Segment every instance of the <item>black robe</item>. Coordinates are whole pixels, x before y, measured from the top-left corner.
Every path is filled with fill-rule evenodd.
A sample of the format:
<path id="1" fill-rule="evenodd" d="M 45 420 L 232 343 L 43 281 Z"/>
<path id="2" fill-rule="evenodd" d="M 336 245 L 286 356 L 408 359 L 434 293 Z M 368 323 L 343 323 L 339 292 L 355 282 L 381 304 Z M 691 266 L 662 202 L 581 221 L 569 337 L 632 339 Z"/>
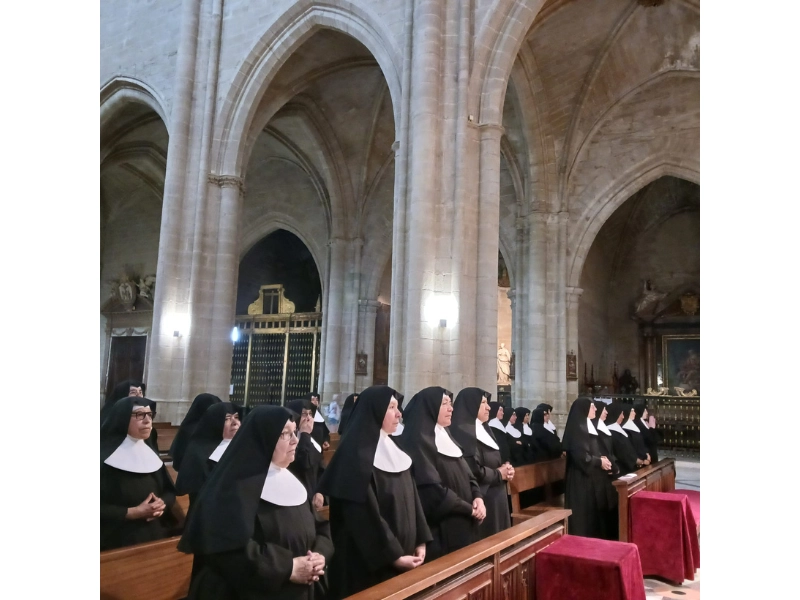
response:
<path id="1" fill-rule="evenodd" d="M 223 552 L 196 556 L 198 570 L 191 583 L 188 600 L 253 600 L 266 598 L 277 600 L 311 600 L 322 597 L 319 585 L 294 584 L 290 580 L 294 558 L 304 556 L 310 550 L 326 557 L 326 567 L 334 552 L 328 523 L 319 518 L 310 502 L 295 506 L 279 506 L 260 499 L 257 511 L 253 538 L 248 541 L 245 547 Z"/>
<path id="2" fill-rule="evenodd" d="M 100 472 L 100 547 L 101 551 L 162 539 L 173 533 L 172 528 L 176 523 L 171 511 L 175 498 L 175 490 L 165 466 L 152 473 L 134 473 L 118 469 L 101 463 Z M 164 501 L 166 507 L 162 516 L 149 522 L 144 519 L 127 520 L 125 516 L 128 508 L 137 506 L 148 497 L 151 492 Z"/>
<path id="3" fill-rule="evenodd" d="M 479 534 L 480 540 L 484 538 L 509 528 L 511 524 L 506 483 L 502 478 L 498 469 L 504 462 L 499 451 L 486 445 L 478 439 L 477 443 L 476 454 L 470 457 L 464 457 L 479 486 L 486 509 L 486 517 L 479 527 Z"/>
<path id="4" fill-rule="evenodd" d="M 315 420 L 311 434 L 311 435 L 322 448 L 324 442 L 330 443 L 330 433 L 326 423 L 324 422 L 316 422 Z"/>
<path id="5" fill-rule="evenodd" d="M 625 429 L 636 453 L 639 459 L 643 460 L 643 461 L 647 459 L 648 450 L 643 436 L 641 432 L 637 432 L 629 429 Z"/>
<path id="6" fill-rule="evenodd" d="M 509 449 L 510 461 L 513 467 L 518 467 L 531 463 L 528 459 L 528 455 L 521 434 L 519 438 L 515 438 L 510 434 L 506 433 L 506 438 Z"/>
<path id="7" fill-rule="evenodd" d="M 478 522 L 472 517 L 472 502 L 481 496 L 480 489 L 476 480 L 463 457 L 451 457 L 437 453 L 436 458 L 436 469 L 442 479 L 440 484 L 418 485 L 419 496 L 433 539 L 426 551 L 426 563 L 479 540 Z"/>
<path id="8" fill-rule="evenodd" d="M 365 502 L 357 502 L 331 497 L 330 508 L 330 521 L 336 553 L 330 566 L 329 577 L 331 588 L 331 598 L 343 598 L 385 581 L 399 574 L 392 564 L 397 558 L 407 555 L 413 555 L 417 546 L 430 542 L 432 538 L 410 469 L 396 473 L 389 473 L 374 467 Z"/>
<path id="9" fill-rule="evenodd" d="M 557 435 L 546 429 L 542 424 L 534 423 L 532 426 L 534 442 L 539 450 L 539 460 L 552 460 L 560 457 L 562 453 L 562 445 Z"/>
<path id="10" fill-rule="evenodd" d="M 613 448 L 613 438 L 598 429 L 596 444 L 601 456 L 605 456 L 611 463 L 612 467 L 611 471 L 603 470 L 601 475 L 595 475 L 596 482 L 602 495 L 598 500 L 599 519 L 598 524 L 598 535 L 603 539 L 618 541 L 618 495 L 613 482 L 620 474 Z"/>
<path id="11" fill-rule="evenodd" d="M 658 462 L 658 451 L 659 435 L 656 430 L 644 425 L 641 421 L 641 419 L 637 419 L 637 425 L 639 428 L 646 448 L 651 458 L 651 464 Z"/>
<path id="12" fill-rule="evenodd" d="M 611 430 L 613 451 L 621 475 L 625 475 L 634 472 L 639 468 L 636 464 L 637 454 L 629 438 L 617 431 Z"/>
<path id="13" fill-rule="evenodd" d="M 503 430 L 490 426 L 489 429 L 493 435 L 498 445 L 501 458 L 501 465 L 507 462 L 511 463 L 511 457 L 508 439 L 508 435 L 503 428 Z"/>
<path id="14" fill-rule="evenodd" d="M 295 460 L 289 465 L 288 470 L 296 476 L 306 488 L 310 499 L 315 495 L 322 457 L 322 453 L 315 448 L 313 444 L 309 433 L 304 432 L 299 434 L 299 440 L 295 450 Z"/>

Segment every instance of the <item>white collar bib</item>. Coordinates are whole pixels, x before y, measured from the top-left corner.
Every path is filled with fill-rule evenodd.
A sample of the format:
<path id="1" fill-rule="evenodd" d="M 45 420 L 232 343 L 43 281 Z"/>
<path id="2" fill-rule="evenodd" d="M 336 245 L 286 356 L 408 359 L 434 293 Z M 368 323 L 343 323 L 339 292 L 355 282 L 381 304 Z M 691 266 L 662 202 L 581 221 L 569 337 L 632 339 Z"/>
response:
<path id="1" fill-rule="evenodd" d="M 500 420 L 495 417 L 491 420 L 488 422 L 489 426 L 499 430 L 505 432 L 505 428 Z"/>
<path id="2" fill-rule="evenodd" d="M 278 467 L 271 462 L 261 493 L 261 499 L 280 506 L 297 506 L 302 504 L 308 500 L 308 492 L 301 482 L 287 469 Z"/>
<path id="3" fill-rule="evenodd" d="M 506 433 L 507 433 L 513 437 L 513 438 L 518 439 L 521 437 L 521 433 L 514 426 L 509 423 L 506 427 L 505 429 Z"/>
<path id="4" fill-rule="evenodd" d="M 615 422 L 610 425 L 607 426 L 609 430 L 612 430 L 620 433 L 626 437 L 627 439 L 628 435 L 624 430 L 618 423 Z"/>
<path id="5" fill-rule="evenodd" d="M 634 431 L 638 433 L 640 433 L 639 429 L 635 423 L 629 419 L 623 426 L 623 428 L 628 430 L 630 431 Z"/>
<path id="6" fill-rule="evenodd" d="M 218 462 L 224 453 L 227 449 L 232 439 L 223 439 L 208 458 L 214 462 Z"/>
<path id="7" fill-rule="evenodd" d="M 587 427 L 589 434 L 597 436 L 597 431 L 594 426 L 590 419 L 587 416 Z"/>
<path id="8" fill-rule="evenodd" d="M 532 435 L 532 431 L 528 424 L 524 423 L 523 424 L 523 433 L 528 436 L 530 436 Z"/>
<path id="9" fill-rule="evenodd" d="M 602 432 L 606 435 L 610 436 L 611 434 L 607 426 L 601 419 L 598 420 L 598 425 L 597 429 Z"/>
<path id="10" fill-rule="evenodd" d="M 548 430 L 553 433 L 555 433 L 556 429 L 555 425 L 554 425 L 550 422 L 545 422 L 544 425 L 544 427 Z"/>
<path id="11" fill-rule="evenodd" d="M 438 453 L 452 457 L 459 457 L 463 456 L 462 451 L 451 438 L 448 432 L 441 426 L 437 424 L 434 431 L 435 435 L 435 442 Z"/>
<path id="12" fill-rule="evenodd" d="M 499 447 L 495 441 L 489 433 L 485 429 L 480 421 L 481 420 L 476 419 L 476 436 L 479 441 L 486 445 L 496 450 L 499 450 Z"/>
<path id="13" fill-rule="evenodd" d="M 317 408 L 317 409 L 314 416 L 314 422 L 317 423 L 324 423 L 325 421 L 321 414 L 320 408 Z"/>
<path id="14" fill-rule="evenodd" d="M 404 430 L 404 426 L 402 423 L 398 423 L 397 428 L 391 435 L 394 436 L 401 436 Z"/>
<path id="15" fill-rule="evenodd" d="M 310 438 L 312 444 L 317 451 L 321 453 L 322 452 L 322 448 L 321 447 L 313 437 L 309 433 L 309 440 Z"/>
<path id="16" fill-rule="evenodd" d="M 110 466 L 127 472 L 144 474 L 158 471 L 164 464 L 155 452 L 147 445 L 143 439 L 134 438 L 128 435 L 111 455 L 105 459 L 104 463 Z"/>
<path id="17" fill-rule="evenodd" d="M 408 470 L 412 464 L 412 460 L 406 453 L 399 449 L 391 438 L 391 435 L 381 430 L 373 461 L 373 466 L 384 472 L 397 473 Z"/>

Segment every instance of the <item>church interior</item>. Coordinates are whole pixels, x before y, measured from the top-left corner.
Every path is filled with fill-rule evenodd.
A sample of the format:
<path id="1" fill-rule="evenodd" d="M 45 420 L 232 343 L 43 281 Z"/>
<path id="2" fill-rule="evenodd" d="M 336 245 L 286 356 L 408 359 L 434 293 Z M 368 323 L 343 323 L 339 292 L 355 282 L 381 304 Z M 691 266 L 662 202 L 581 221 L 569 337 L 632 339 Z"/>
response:
<path id="1" fill-rule="evenodd" d="M 689 490 L 698 501 L 688 532 L 699 539 L 700 437 L 700 0 L 283 0 L 170 0 L 124 4 L 100 1 L 100 331 L 99 406 L 107 406 L 120 382 L 139 381 L 143 395 L 156 403 L 157 452 L 172 469 L 170 448 L 196 397 L 203 394 L 253 410 L 316 394 L 332 438 L 322 457 L 326 465 L 345 438 L 336 431 L 346 398 L 374 386 L 390 386 L 408 400 L 431 385 L 453 392 L 476 386 L 506 409 L 550 406 L 548 421 L 562 439 L 576 398 L 592 398 L 596 405 L 646 406 L 660 458 L 618 487 L 620 519 L 635 507 L 637 480 L 646 495 Z M 533 578 L 534 546 L 510 575 L 470 573 L 481 589 L 463 592 L 455 570 L 431 581 L 426 598 L 501 598 L 547 598 Z M 648 571 L 642 545 L 644 598 L 699 598 L 699 562 L 676 581 Z M 516 467 L 521 493 L 542 491 L 533 508 L 564 492 L 564 459 L 552 469 Z M 549 510 L 511 509 L 511 523 L 553 536 L 568 532 L 563 500 Z M 104 572 L 101 552 L 101 581 L 130 583 L 111 563 Z M 499 566 L 514 546 L 505 542 L 491 553 Z M 638 535 L 634 526 L 618 538 L 621 543 Z M 161 557 L 177 555 L 174 543 Z"/>

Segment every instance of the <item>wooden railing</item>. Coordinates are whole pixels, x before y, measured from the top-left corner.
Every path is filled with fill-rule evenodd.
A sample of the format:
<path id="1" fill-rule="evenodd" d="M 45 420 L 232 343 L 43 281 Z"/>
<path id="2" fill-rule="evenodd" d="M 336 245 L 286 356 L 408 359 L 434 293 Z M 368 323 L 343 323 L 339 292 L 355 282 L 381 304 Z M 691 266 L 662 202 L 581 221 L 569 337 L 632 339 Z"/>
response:
<path id="1" fill-rule="evenodd" d="M 558 458 L 552 460 L 539 462 L 525 465 L 515 468 L 514 478 L 507 485 L 508 493 L 511 497 L 512 513 L 524 512 L 520 504 L 520 493 L 543 486 L 545 490 L 545 503 L 551 503 L 553 500 L 552 485 L 565 479 L 566 463 L 566 458 Z"/>
<path id="2" fill-rule="evenodd" d="M 178 551 L 177 546 L 180 535 L 162 540 L 106 551 L 100 553 L 100 600 L 121 600 L 136 599 L 159 600 L 176 600 L 187 596 L 191 575 L 193 556 Z"/>
<path id="3" fill-rule="evenodd" d="M 567 510 L 553 510 L 542 514 L 494 535 L 349 597 L 349 600 L 402 600 L 408 598 L 431 600 L 453 600 L 465 598 L 487 600 L 535 598 L 534 564 L 536 553 L 540 551 L 567 533 L 567 518 L 572 512 Z"/>
<path id="4" fill-rule="evenodd" d="M 637 470 L 634 477 L 627 479 L 618 479 L 613 482 L 618 494 L 619 526 L 619 542 L 629 542 L 629 500 L 635 494 L 641 491 L 667 492 L 675 489 L 675 461 L 671 458 L 661 460 L 657 463 Z"/>

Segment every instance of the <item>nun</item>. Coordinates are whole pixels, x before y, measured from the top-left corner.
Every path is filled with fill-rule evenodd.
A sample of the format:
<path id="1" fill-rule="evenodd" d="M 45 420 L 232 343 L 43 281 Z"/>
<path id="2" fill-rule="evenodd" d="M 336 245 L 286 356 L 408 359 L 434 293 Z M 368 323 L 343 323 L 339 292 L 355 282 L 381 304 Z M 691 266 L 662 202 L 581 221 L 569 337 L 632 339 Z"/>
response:
<path id="1" fill-rule="evenodd" d="M 175 500 L 175 489 L 163 461 L 144 441 L 151 435 L 155 403 L 145 398 L 128 397 L 119 400 L 110 408 L 100 431 L 100 551 L 161 539 L 168 536 L 176 523 L 170 512 Z"/>
<path id="2" fill-rule="evenodd" d="M 605 419 L 606 425 L 611 434 L 612 444 L 612 449 L 621 476 L 636 471 L 644 462 L 639 459 L 627 432 L 623 429 L 621 425 L 624 419 L 623 406 L 620 402 L 612 402 L 607 408 L 607 415 Z"/>
<path id="3" fill-rule="evenodd" d="M 397 439 L 402 448 L 412 459 L 412 473 L 416 483 L 424 513 L 433 538 L 427 548 L 426 561 L 430 561 L 466 546 L 479 540 L 479 526 L 486 516 L 486 510 L 478 484 L 463 455 L 461 447 L 454 441 L 447 429 L 452 423 L 452 393 L 440 387 L 429 387 L 419 392 L 413 397 L 404 413 L 405 429 L 403 435 Z"/>
<path id="4" fill-rule="evenodd" d="M 176 471 L 180 471 L 184 455 L 189 442 L 199 423 L 206 411 L 210 406 L 221 402 L 220 398 L 212 394 L 204 393 L 195 397 L 175 436 L 171 445 L 169 453 L 173 460 L 173 467 Z"/>
<path id="5" fill-rule="evenodd" d="M 551 419 L 553 407 L 546 403 L 540 403 L 536 408 L 541 408 L 544 413 L 544 427 L 558 439 L 558 435 L 556 426 L 552 423 Z"/>
<path id="6" fill-rule="evenodd" d="M 393 433 L 390 435 L 395 438 L 401 436 L 404 430 L 404 425 L 402 420 L 404 413 L 403 403 L 404 401 L 404 395 L 397 393 L 395 395 L 398 401 L 397 409 L 400 413 L 400 421 L 397 426 L 397 427 Z"/>
<path id="7" fill-rule="evenodd" d="M 541 405 L 532 411 L 531 422 L 534 443 L 538 449 L 541 460 L 549 460 L 556 459 L 562 456 L 562 444 L 558 437 L 547 426 L 548 423 L 546 419 L 547 415 L 546 409 Z"/>
<path id="8" fill-rule="evenodd" d="M 608 540 L 618 541 L 618 494 L 612 483 L 620 474 L 613 448 L 613 441 L 611 433 L 604 422 L 607 415 L 607 404 L 595 399 L 595 417 L 591 420 L 597 432 L 596 440 L 597 444 L 597 452 L 608 459 L 611 464 L 611 470 L 595 474 L 598 485 L 603 491 L 598 500 L 599 520 L 599 537 Z"/>
<path id="9" fill-rule="evenodd" d="M 352 414 L 349 433 L 340 443 L 320 482 L 319 490 L 330 498 L 330 521 L 336 553 L 330 568 L 331 598 L 344 598 L 421 565 L 425 560 L 427 544 L 432 538 L 411 472 L 412 458 L 398 447 L 391 435 L 399 422 L 397 392 L 387 386 L 374 386 L 364 390 L 359 399 L 359 409 Z"/>
<path id="10" fill-rule="evenodd" d="M 213 469 L 217 464 L 226 450 L 241 424 L 237 405 L 220 402 L 209 406 L 197 425 L 195 431 L 186 448 L 181 470 L 178 475 L 176 482 L 177 495 L 189 494 L 190 506 L 195 502 L 197 495 Z"/>
<path id="11" fill-rule="evenodd" d="M 595 416 L 596 409 L 590 397 L 581 396 L 574 401 L 570 409 L 564 433 L 563 446 L 567 454 L 565 494 L 565 508 L 572 510 L 568 525 L 570 534 L 585 537 L 599 537 L 601 528 L 598 501 L 604 492 L 597 484 L 599 476 L 606 476 L 605 471 L 610 471 L 612 467 L 608 458 L 599 454 L 596 429 L 591 421 Z"/>
<path id="12" fill-rule="evenodd" d="M 143 397 L 144 393 L 142 388 L 143 384 L 136 380 L 125 380 L 114 386 L 111 393 L 106 399 L 100 413 L 100 422 L 101 426 L 107 416 L 112 406 L 119 400 L 128 397 Z"/>
<path id="13" fill-rule="evenodd" d="M 313 429 L 311 434 L 317 443 L 321 446 L 323 451 L 328 450 L 330 446 L 330 432 L 321 413 L 320 406 L 320 397 L 318 392 L 313 392 L 308 395 L 307 399 L 313 404 L 314 408 L 314 414 L 313 412 L 314 422 Z"/>
<path id="14" fill-rule="evenodd" d="M 528 464 L 522 438 L 522 434 L 521 430 L 516 428 L 517 416 L 516 410 L 509 410 L 509 415 L 505 430 L 508 437 L 506 438 L 509 448 L 510 461 L 513 466 L 516 467 Z"/>
<path id="15" fill-rule="evenodd" d="M 314 506 L 318 510 L 323 507 L 324 501 L 323 495 L 316 492 L 318 479 L 322 458 L 322 447 L 311 435 L 314 423 L 315 406 L 308 399 L 298 399 L 290 402 L 285 406 L 297 416 L 299 436 L 294 460 L 287 468 L 303 483 Z"/>
<path id="16" fill-rule="evenodd" d="M 626 404 L 623 408 L 624 419 L 623 429 L 625 429 L 637 454 L 643 465 L 647 465 L 651 464 L 650 456 L 640 429 L 636 423 L 636 419 L 637 413 L 635 407 Z"/>
<path id="17" fill-rule="evenodd" d="M 524 407 L 518 407 L 513 410 L 516 416 L 513 426 L 521 435 L 519 439 L 522 445 L 522 459 L 526 465 L 534 462 L 537 456 L 536 448 L 533 444 L 533 433 L 529 425 L 530 415 L 531 411 Z"/>
<path id="18" fill-rule="evenodd" d="M 350 394 L 346 399 L 343 406 L 338 431 L 340 437 L 344 435 L 347 425 L 359 396 L 358 394 Z"/>
<path id="19" fill-rule="evenodd" d="M 312 600 L 320 597 L 317 587 L 333 554 L 328 523 L 320 519 L 309 500 L 306 488 L 287 468 L 294 459 L 297 444 L 296 427 L 292 413 L 284 407 L 262 405 L 252 409 L 200 493 L 190 512 L 178 550 L 195 555 L 195 565 L 190 586 L 188 599 L 248 598 L 265 597 L 284 600 Z"/>
<path id="20" fill-rule="evenodd" d="M 454 405 L 450 433 L 461 448 L 464 457 L 480 488 L 486 509 L 486 517 L 479 527 L 479 535 L 482 539 L 511 527 L 506 481 L 513 479 L 514 469 L 509 463 L 502 460 L 499 445 L 488 424 L 490 393 L 474 387 L 461 390 L 456 398 Z"/>
<path id="21" fill-rule="evenodd" d="M 488 426 L 492 428 L 492 433 L 494 438 L 498 444 L 502 463 L 510 463 L 511 459 L 508 438 L 509 437 L 505 430 L 505 409 L 503 405 L 498 402 L 489 402 L 489 417 Z"/>
<path id="22" fill-rule="evenodd" d="M 648 422 L 648 413 L 646 401 L 641 401 L 634 405 L 637 417 L 635 422 L 641 432 L 644 443 L 652 463 L 658 462 L 658 450 L 659 436 L 655 428 L 651 428 Z"/>

